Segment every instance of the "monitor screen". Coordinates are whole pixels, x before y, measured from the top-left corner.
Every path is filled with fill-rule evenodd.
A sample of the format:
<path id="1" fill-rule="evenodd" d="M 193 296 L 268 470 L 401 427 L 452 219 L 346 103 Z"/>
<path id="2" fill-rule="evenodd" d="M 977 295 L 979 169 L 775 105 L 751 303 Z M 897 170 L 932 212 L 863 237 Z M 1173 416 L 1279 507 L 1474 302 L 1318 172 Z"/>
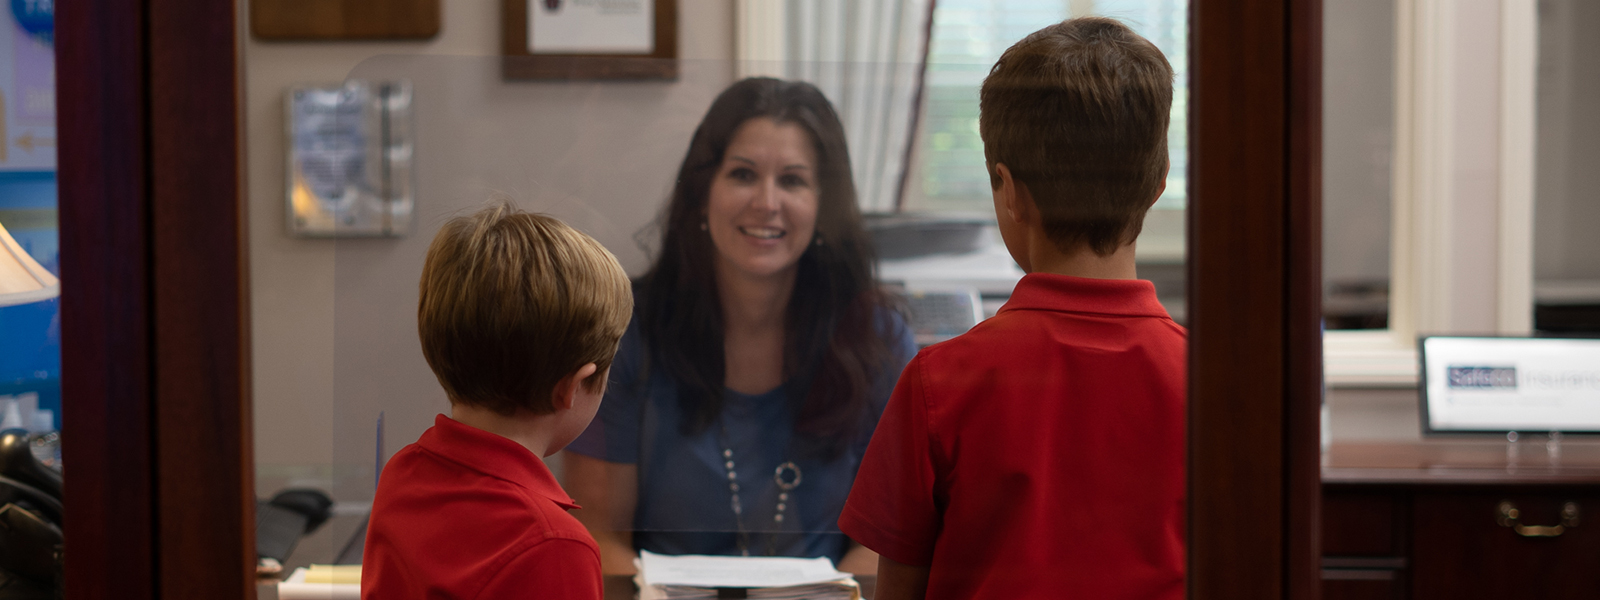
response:
<path id="1" fill-rule="evenodd" d="M 1468 337 L 1426 337 L 1421 343 L 1423 406 L 1423 426 L 1426 433 L 1465 433 L 1544 432 L 1551 431 L 1600 433 L 1600 339 Z"/>

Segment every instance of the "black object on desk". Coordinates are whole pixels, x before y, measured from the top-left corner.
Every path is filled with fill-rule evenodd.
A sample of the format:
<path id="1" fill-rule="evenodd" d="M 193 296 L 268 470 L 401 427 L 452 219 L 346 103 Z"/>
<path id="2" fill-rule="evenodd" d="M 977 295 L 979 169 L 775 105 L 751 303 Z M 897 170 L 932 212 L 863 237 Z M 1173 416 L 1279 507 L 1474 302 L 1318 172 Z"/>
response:
<path id="1" fill-rule="evenodd" d="M 41 464 L 34 455 L 28 432 L 20 429 L 0 430 L 0 474 L 37 488 L 58 500 L 62 493 L 62 479 L 60 473 Z"/>
<path id="2" fill-rule="evenodd" d="M 61 477 L 58 472 L 39 463 L 33 455 L 28 432 L 18 429 L 0 430 L 0 600 L 21 600 L 55 598 L 61 583 L 60 553 L 63 540 L 62 531 Z"/>
<path id="3" fill-rule="evenodd" d="M 279 492 L 269 501 L 257 501 L 257 547 L 258 559 L 272 558 L 280 563 L 288 557 L 301 537 L 312 532 L 326 521 L 332 514 L 332 500 L 323 492 L 313 489 L 290 489 Z"/>

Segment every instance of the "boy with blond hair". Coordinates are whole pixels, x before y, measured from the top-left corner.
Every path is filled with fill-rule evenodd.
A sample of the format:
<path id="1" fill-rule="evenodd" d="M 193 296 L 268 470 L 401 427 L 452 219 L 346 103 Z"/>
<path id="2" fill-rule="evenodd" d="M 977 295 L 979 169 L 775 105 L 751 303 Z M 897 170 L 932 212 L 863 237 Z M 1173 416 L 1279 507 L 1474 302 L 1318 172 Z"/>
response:
<path id="1" fill-rule="evenodd" d="M 578 508 L 540 459 L 563 448 L 586 428 L 598 409 L 612 359 L 632 312 L 630 281 L 614 257 L 596 241 L 551 217 L 520 212 L 506 203 L 448 222 L 435 237 L 427 253 L 420 284 L 418 327 L 424 356 L 445 391 L 452 408 L 415 442 L 396 453 L 383 470 L 374 501 L 363 555 L 362 598 L 507 598 L 598 599 L 603 595 L 597 543 L 568 511 Z"/>
<path id="2" fill-rule="evenodd" d="M 907 598 L 1107 598 L 1180 599 L 1184 593 L 1186 333 L 1159 304 L 1152 283 L 1135 279 L 1134 244 L 1146 212 L 1164 191 L 1173 70 L 1157 48 L 1113 19 L 1078 18 L 1044 28 L 1006 50 L 980 90 L 980 125 L 1002 239 L 1026 274 L 999 313 L 958 338 L 923 349 L 905 369 L 872 439 L 839 523 L 845 534 L 880 554 L 876 600 Z"/>

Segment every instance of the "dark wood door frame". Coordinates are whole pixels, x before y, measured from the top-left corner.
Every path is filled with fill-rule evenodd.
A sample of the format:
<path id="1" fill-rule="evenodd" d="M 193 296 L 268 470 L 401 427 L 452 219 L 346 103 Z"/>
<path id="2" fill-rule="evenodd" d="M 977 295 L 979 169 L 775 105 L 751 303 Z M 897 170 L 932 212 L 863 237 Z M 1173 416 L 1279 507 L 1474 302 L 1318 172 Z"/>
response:
<path id="1" fill-rule="evenodd" d="M 147 0 L 143 2 L 61 3 L 57 23 L 63 297 L 63 366 L 67 524 L 66 574 L 68 598 L 252 597 L 253 506 L 246 293 L 235 3 L 200 0 Z M 1190 598 L 1316 598 L 1317 402 L 1320 392 L 1320 170 L 1320 0 L 1193 0 L 1189 259 L 1190 263 Z"/>
<path id="2" fill-rule="evenodd" d="M 1318 598 L 1319 433 L 1322 363 L 1320 324 L 1320 252 L 1321 0 L 1194 0 L 1192 37 L 1188 308 L 1190 317 L 1189 597 L 1198 600 L 1289 598 L 1300 600 Z"/>
<path id="3" fill-rule="evenodd" d="M 56 29 L 62 282 L 63 408 L 66 518 L 65 577 L 67 598 L 253 598 L 254 502 L 248 367 L 248 332 L 236 3 L 208 0 L 146 0 L 142 2 L 71 2 L 58 4 Z"/>

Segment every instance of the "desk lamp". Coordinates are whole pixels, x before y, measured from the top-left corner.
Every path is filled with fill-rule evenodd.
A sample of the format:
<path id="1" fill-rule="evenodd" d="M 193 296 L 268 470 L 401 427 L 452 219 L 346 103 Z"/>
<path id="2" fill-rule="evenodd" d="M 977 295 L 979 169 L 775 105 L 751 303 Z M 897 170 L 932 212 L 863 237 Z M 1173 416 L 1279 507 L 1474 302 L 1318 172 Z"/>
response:
<path id="1" fill-rule="evenodd" d="M 0 223 L 0 307 L 36 302 L 56 297 L 60 291 L 59 280 L 45 269 L 26 252 L 20 246 Z"/>

